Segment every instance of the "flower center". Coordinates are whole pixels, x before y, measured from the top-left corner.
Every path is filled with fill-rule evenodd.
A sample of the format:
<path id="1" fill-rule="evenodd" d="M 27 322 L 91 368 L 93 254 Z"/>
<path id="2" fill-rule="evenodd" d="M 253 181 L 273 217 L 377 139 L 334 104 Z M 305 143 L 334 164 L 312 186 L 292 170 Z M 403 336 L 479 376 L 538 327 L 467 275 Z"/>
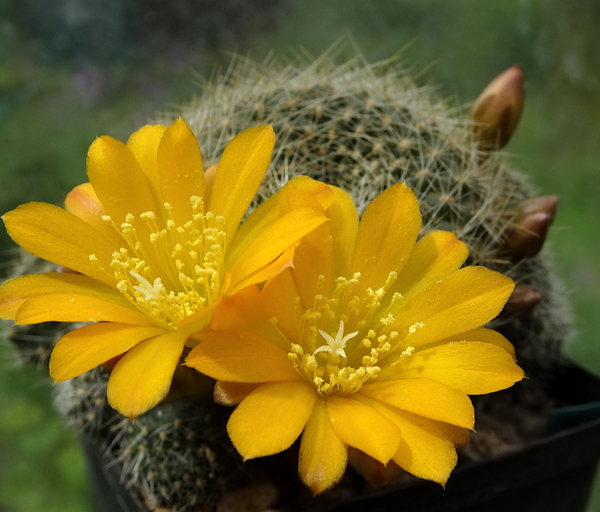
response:
<path id="1" fill-rule="evenodd" d="M 161 230 L 157 221 L 155 213 L 151 211 L 143 213 L 139 217 L 129 214 L 120 226 L 112 224 L 122 235 L 128 246 L 114 252 L 111 266 L 118 281 L 117 287 L 126 297 L 159 326 L 169 329 L 175 329 L 181 320 L 207 306 L 217 298 L 221 290 L 226 242 L 226 234 L 223 230 L 224 219 L 204 210 L 202 198 L 193 195 L 190 199 L 192 207 L 192 218 L 183 225 L 176 225 L 171 214 L 172 207 L 164 202 L 164 209 L 168 217 Z M 111 217 L 105 216 L 104 220 L 112 223 Z"/>
<path id="2" fill-rule="evenodd" d="M 399 333 L 391 328 L 394 318 L 391 313 L 385 314 L 403 297 L 396 293 L 382 306 L 383 300 L 398 275 L 392 271 L 383 286 L 375 290 L 360 285 L 361 276 L 358 272 L 350 279 L 338 278 L 332 297 L 326 297 L 321 294 L 315 296 L 312 308 L 303 312 L 299 343 L 291 343 L 291 349 L 288 355 L 297 371 L 302 374 L 307 381 L 312 383 L 321 395 L 346 394 L 358 391 L 367 380 L 377 377 L 380 368 L 379 363 L 383 357 L 395 348 Z M 323 287 L 325 281 L 324 276 L 319 276 L 319 288 Z M 400 357 L 410 356 L 412 351 L 403 351 Z M 345 334 L 345 329 L 352 332 Z"/>
<path id="3" fill-rule="evenodd" d="M 335 339 L 324 331 L 319 329 L 319 333 L 324 337 L 328 344 L 315 349 L 314 354 L 321 352 L 326 352 L 346 358 L 345 347 L 347 341 L 357 335 L 358 331 L 349 334 L 344 337 L 344 323 L 342 319 Z"/>

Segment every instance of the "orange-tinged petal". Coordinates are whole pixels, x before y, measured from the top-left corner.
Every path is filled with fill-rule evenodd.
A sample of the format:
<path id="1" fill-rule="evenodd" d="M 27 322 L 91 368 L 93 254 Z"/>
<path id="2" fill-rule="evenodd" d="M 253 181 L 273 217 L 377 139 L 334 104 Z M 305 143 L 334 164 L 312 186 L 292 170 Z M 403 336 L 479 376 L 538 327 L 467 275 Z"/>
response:
<path id="1" fill-rule="evenodd" d="M 209 331 L 204 340 L 188 354 L 185 364 L 195 368 L 202 373 L 216 379 L 225 381 L 254 383 L 272 381 L 296 381 L 301 380 L 300 374 L 294 369 L 286 351 L 274 344 L 253 333 L 238 331 Z"/>
<path id="2" fill-rule="evenodd" d="M 290 382 L 265 383 L 249 394 L 235 410 L 231 416 L 227 426 L 229 435 L 234 445 L 245 460 L 275 454 L 287 449 L 299 436 L 311 415 L 318 395 L 315 390 L 304 381 Z"/>
<path id="3" fill-rule="evenodd" d="M 524 378 L 523 370 L 516 365 L 511 355 L 502 348 L 489 343 L 465 341 L 466 342 L 453 342 L 421 350 L 408 357 L 401 359 L 395 363 L 395 372 L 406 378 L 415 378 L 433 379 L 447 384 L 468 394 L 484 394 L 507 388 Z"/>
<path id="4" fill-rule="evenodd" d="M 473 330 L 458 334 L 444 339 L 439 342 L 435 343 L 435 345 L 440 345 L 454 341 L 475 341 L 492 344 L 502 348 L 508 352 L 516 362 L 516 356 L 514 346 L 501 334 L 491 329 L 483 328 L 479 328 Z"/>
<path id="5" fill-rule="evenodd" d="M 253 275 L 264 269 L 268 265 L 276 261 L 278 257 L 288 249 L 298 243 L 301 238 L 321 224 L 326 221 L 326 217 L 321 213 L 309 207 L 296 209 L 284 215 L 272 223 L 255 238 L 235 262 L 231 262 L 232 283 L 231 288 L 232 292 L 250 284 L 259 283 Z"/>
<path id="6" fill-rule="evenodd" d="M 299 298 L 299 292 L 297 288 L 297 284 L 292 275 L 290 269 L 286 269 L 264 285 L 259 297 L 262 309 L 266 312 L 269 318 L 275 318 L 276 322 L 277 330 L 283 334 L 288 341 L 294 342 L 298 342 L 299 334 L 301 331 L 301 316 L 303 311 L 296 299 Z M 278 342 L 284 348 L 289 346 L 289 342 L 284 346 L 274 337 L 269 337 L 271 341 Z"/>
<path id="7" fill-rule="evenodd" d="M 262 310 L 259 304 L 260 287 L 256 286 L 249 286 L 232 295 L 225 296 L 211 317 L 211 329 L 216 330 L 252 330 L 253 327 L 259 326 L 269 319 L 268 315 Z"/>
<path id="8" fill-rule="evenodd" d="M 45 203 L 27 203 L 7 213 L 3 217 L 7 230 L 12 239 L 24 249 L 34 255 L 84 274 L 104 283 L 111 285 L 115 285 L 115 279 L 110 264 L 113 252 L 117 249 L 102 234 L 87 223 L 59 207 Z M 97 263 L 93 263 L 89 258 L 93 254 L 98 259 Z"/>
<path id="9" fill-rule="evenodd" d="M 423 237 L 415 246 L 396 283 L 390 293 L 397 291 L 404 297 L 400 304 L 405 303 L 416 295 L 460 268 L 468 256 L 468 247 L 452 233 L 445 231 L 432 231 Z"/>
<path id="10" fill-rule="evenodd" d="M 329 489 L 338 483 L 344 474 L 347 465 L 348 455 L 348 446 L 334 433 L 323 399 L 318 399 L 302 435 L 299 458 L 299 473 L 303 483 L 309 487 L 315 494 L 319 494 Z"/>
<path id="11" fill-rule="evenodd" d="M 214 398 L 216 402 L 222 405 L 231 406 L 238 405 L 244 399 L 261 384 L 257 383 L 242 383 L 234 382 L 216 381 L 214 388 Z"/>
<path id="12" fill-rule="evenodd" d="M 60 382 L 77 376 L 125 352 L 140 342 L 154 336 L 161 334 L 164 330 L 156 327 L 142 326 L 135 326 L 113 323 L 102 323 L 85 326 L 68 333 L 59 340 L 53 350 L 50 361 L 50 374 L 55 382 Z"/>
<path id="13" fill-rule="evenodd" d="M 465 393 L 441 382 L 424 378 L 404 378 L 397 380 L 380 380 L 379 378 L 364 385 L 359 392 L 360 394 L 404 410 L 435 420 L 445 422 L 465 428 L 472 429 L 474 425 L 474 410 L 470 400 Z"/>
<path id="14" fill-rule="evenodd" d="M 159 403 L 167 394 L 176 368 L 189 333 L 175 331 L 162 334 L 139 343 L 125 354 L 117 363 L 110 376 L 107 389 L 107 396 L 109 404 L 123 415 L 133 420 Z"/>
<path id="15" fill-rule="evenodd" d="M 387 189 L 374 199 L 365 210 L 358 231 L 356 245 L 353 257 L 352 272 L 361 272 L 361 281 L 365 286 L 376 287 L 382 286 L 386 281 L 391 271 L 399 272 L 403 267 L 412 251 L 421 226 L 421 219 L 418 202 L 413 192 L 402 182 Z"/>
<path id="16" fill-rule="evenodd" d="M 157 204 L 162 205 L 162 200 L 159 189 L 159 185 L 157 155 L 159 144 L 167 127 L 163 125 L 145 125 L 130 136 L 127 142 L 127 146 L 132 152 L 139 164 L 153 193 Z"/>
<path id="17" fill-rule="evenodd" d="M 279 346 L 287 352 L 289 348 L 289 342 L 280 333 L 270 320 L 271 316 L 262 306 L 262 293 L 258 286 L 249 286 L 230 296 L 225 296 L 211 317 L 210 328 L 216 331 L 249 331 Z"/>
<path id="18" fill-rule="evenodd" d="M 106 214 L 90 183 L 86 182 L 73 188 L 67 195 L 65 199 L 65 209 L 85 221 L 92 225 L 97 229 L 103 226 L 107 226 L 106 222 L 102 220 L 102 216 Z"/>
<path id="19" fill-rule="evenodd" d="M 445 485 L 457 461 L 457 456 L 454 443 L 447 436 L 449 432 L 445 425 L 398 409 L 381 404 L 378 409 L 396 425 L 400 432 L 400 441 L 397 452 L 393 455 L 393 461 L 401 467 L 413 475 Z"/>
<path id="20" fill-rule="evenodd" d="M 332 227 L 327 221 L 307 235 L 301 242 L 295 252 L 293 266 L 290 270 L 297 288 L 302 307 L 306 310 L 313 306 L 315 296 L 318 292 L 327 295 L 332 289 L 335 284 L 335 280 L 340 274 L 333 274 L 334 259 Z"/>
<path id="21" fill-rule="evenodd" d="M 226 219 L 224 228 L 230 242 L 242 218 L 254 196 L 261 182 L 269 164 L 275 141 L 275 137 L 272 127 L 267 125 L 263 125 L 246 130 L 234 138 L 225 149 L 218 165 L 207 206 L 207 210 L 218 216 L 222 216 Z"/>
<path id="22" fill-rule="evenodd" d="M 64 293 L 53 293 L 45 295 L 39 295 L 26 300 L 17 313 L 15 318 L 16 324 L 31 324 L 49 321 L 70 322 L 94 322 L 107 321 L 127 324 L 142 325 L 154 325 L 148 317 L 138 310 L 130 303 L 124 304 L 120 301 L 118 303 L 87 295 Z"/>
<path id="23" fill-rule="evenodd" d="M 176 224 L 180 226 L 192 218 L 192 212 L 190 198 L 193 196 L 204 197 L 204 167 L 202 154 L 195 135 L 182 119 L 178 119 L 166 129 L 158 147 L 158 167 L 159 185 L 162 201 L 169 203 L 172 208 L 172 214 Z"/>
<path id="24" fill-rule="evenodd" d="M 149 211 L 157 212 L 159 211 L 147 178 L 132 152 L 125 144 L 111 137 L 104 136 L 95 140 L 89 148 L 87 162 L 87 174 L 97 196 L 109 216 L 119 225 L 124 221 L 127 214 L 138 216 L 142 213 Z"/>
<path id="25" fill-rule="evenodd" d="M 398 311 L 394 328 L 407 337 L 404 343 L 407 346 L 419 347 L 481 326 L 493 319 L 501 310 L 514 288 L 514 282 L 501 274 L 483 267 L 467 267 L 455 272 L 416 296 Z"/>
<path id="26" fill-rule="evenodd" d="M 211 193 L 212 195 L 212 187 L 214 182 L 214 178 L 216 174 L 218 164 L 214 164 L 207 168 L 204 174 L 204 183 L 205 189 L 204 196 L 205 202 L 204 200 L 205 205 L 209 204 Z"/>
<path id="27" fill-rule="evenodd" d="M 333 395 L 325 398 L 325 403 L 332 427 L 335 433 L 343 442 L 364 452 L 385 465 L 392 457 L 398 448 L 399 438 L 399 432 L 395 425 L 383 415 L 372 407 L 360 401 L 347 397 L 340 397 Z"/>
<path id="28" fill-rule="evenodd" d="M 125 242 L 121 236 L 111 224 L 102 218 L 106 214 L 90 183 L 83 183 L 68 193 L 65 199 L 65 209 L 79 218 L 89 224 L 103 234 L 107 239 L 111 241 L 111 245 L 116 249 L 124 246 Z"/>
<path id="29" fill-rule="evenodd" d="M 79 295 L 88 295 L 100 299 L 124 305 L 128 303 L 127 299 L 113 287 L 108 286 L 84 275 L 71 273 L 57 273 L 53 272 L 25 275 L 11 279 L 0 285 L 0 319 L 14 319 L 18 310 L 25 301 L 33 297 L 56 293 L 61 293 Z"/>

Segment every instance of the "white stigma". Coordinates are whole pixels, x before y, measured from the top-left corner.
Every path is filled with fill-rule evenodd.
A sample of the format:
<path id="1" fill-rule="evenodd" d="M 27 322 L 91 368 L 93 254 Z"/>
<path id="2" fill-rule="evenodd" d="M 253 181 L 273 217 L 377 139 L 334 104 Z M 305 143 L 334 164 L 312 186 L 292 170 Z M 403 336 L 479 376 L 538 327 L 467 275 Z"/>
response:
<path id="1" fill-rule="evenodd" d="M 138 280 L 141 286 L 133 286 L 134 289 L 139 292 L 143 295 L 146 301 L 154 300 L 158 300 L 161 296 L 161 291 L 164 287 L 160 277 L 157 277 L 152 285 L 147 279 L 135 272 L 131 271 L 129 273 Z"/>
<path id="2" fill-rule="evenodd" d="M 346 358 L 345 348 L 346 342 L 358 334 L 358 331 L 344 335 L 344 323 L 342 319 L 337 333 L 335 339 L 327 333 L 319 329 L 319 332 L 327 342 L 327 345 L 324 345 L 316 349 L 313 355 L 322 352 L 326 352 Z"/>

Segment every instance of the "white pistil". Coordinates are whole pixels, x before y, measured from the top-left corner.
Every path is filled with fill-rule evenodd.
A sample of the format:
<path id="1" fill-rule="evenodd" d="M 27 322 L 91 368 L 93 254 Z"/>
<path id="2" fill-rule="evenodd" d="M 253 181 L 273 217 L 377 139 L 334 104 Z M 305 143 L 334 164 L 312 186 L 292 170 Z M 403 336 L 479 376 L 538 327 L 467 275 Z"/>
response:
<path id="1" fill-rule="evenodd" d="M 344 323 L 342 319 L 335 339 L 327 333 L 319 329 L 319 333 L 324 337 L 328 344 L 320 347 L 315 350 L 313 356 L 320 352 L 326 352 L 346 358 L 345 348 L 346 342 L 358 334 L 358 331 L 344 335 Z"/>
<path id="2" fill-rule="evenodd" d="M 139 274 L 133 271 L 129 271 L 130 274 L 138 280 L 141 286 L 133 286 L 134 289 L 144 295 L 145 300 L 147 301 L 160 299 L 161 295 L 161 291 L 164 287 L 160 277 L 157 277 L 152 285 L 149 281 Z"/>

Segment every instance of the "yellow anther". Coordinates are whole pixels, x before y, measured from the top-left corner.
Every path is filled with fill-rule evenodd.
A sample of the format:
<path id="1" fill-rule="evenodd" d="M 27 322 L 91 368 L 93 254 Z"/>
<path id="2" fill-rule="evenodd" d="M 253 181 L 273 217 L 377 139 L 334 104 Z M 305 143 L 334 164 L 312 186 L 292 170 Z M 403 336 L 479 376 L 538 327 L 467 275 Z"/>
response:
<path id="1" fill-rule="evenodd" d="M 421 322 L 417 322 L 415 323 L 409 327 L 409 334 L 413 334 L 419 329 L 424 327 L 425 325 L 425 324 Z"/>

